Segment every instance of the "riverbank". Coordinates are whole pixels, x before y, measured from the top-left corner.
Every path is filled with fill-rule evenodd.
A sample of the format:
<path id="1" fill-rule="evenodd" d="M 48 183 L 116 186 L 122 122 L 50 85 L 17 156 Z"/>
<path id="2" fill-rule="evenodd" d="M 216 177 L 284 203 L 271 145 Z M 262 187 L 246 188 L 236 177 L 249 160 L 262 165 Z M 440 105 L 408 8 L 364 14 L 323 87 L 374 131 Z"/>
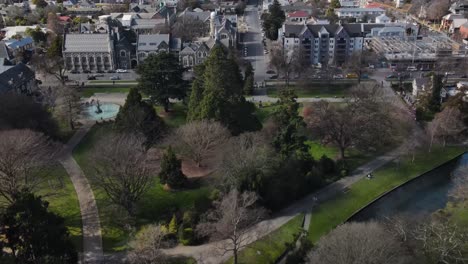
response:
<path id="1" fill-rule="evenodd" d="M 308 237 L 312 242 L 316 242 L 321 236 L 327 233 L 337 226 L 345 221 L 357 211 L 384 193 L 448 161 L 463 153 L 466 149 L 458 147 L 448 147 L 444 148 L 436 148 L 431 152 L 423 151 L 417 154 L 413 163 L 410 157 L 403 157 L 398 161 L 394 161 L 373 172 L 373 180 L 363 179 L 355 183 L 341 194 L 337 196 L 333 199 L 320 204 L 312 213 L 312 218 L 310 227 Z"/>

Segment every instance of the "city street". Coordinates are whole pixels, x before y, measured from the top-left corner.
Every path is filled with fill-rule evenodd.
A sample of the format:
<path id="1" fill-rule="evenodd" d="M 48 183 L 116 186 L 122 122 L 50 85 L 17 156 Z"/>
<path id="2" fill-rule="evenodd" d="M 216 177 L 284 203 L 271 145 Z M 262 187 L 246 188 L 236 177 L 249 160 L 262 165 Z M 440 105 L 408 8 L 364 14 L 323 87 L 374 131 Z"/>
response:
<path id="1" fill-rule="evenodd" d="M 255 71 L 255 81 L 258 82 L 266 80 L 267 62 L 266 57 L 263 50 L 262 35 L 261 25 L 259 15 L 257 4 L 257 0 L 250 0 L 247 6 L 244 14 L 246 22 L 248 26 L 248 32 L 244 34 L 244 39 L 243 46 L 247 47 L 247 55 L 245 58 L 251 62 Z"/>

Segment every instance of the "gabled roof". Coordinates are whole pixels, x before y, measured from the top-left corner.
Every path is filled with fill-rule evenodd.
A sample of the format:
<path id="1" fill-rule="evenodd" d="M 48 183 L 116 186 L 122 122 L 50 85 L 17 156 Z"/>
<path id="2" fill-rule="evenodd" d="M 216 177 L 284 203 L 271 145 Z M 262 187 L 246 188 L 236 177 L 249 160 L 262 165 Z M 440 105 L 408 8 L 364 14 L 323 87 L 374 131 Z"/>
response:
<path id="1" fill-rule="evenodd" d="M 191 18 L 200 20 L 204 22 L 209 20 L 211 12 L 210 11 L 206 11 L 198 12 L 188 10 L 188 8 L 187 8 L 180 14 L 179 15 L 180 18 Z"/>
<path id="2" fill-rule="evenodd" d="M 66 34 L 64 41 L 64 52 L 111 52 L 111 40 L 108 34 Z"/>
<path id="3" fill-rule="evenodd" d="M 170 38 L 169 34 L 151 34 L 149 35 L 139 35 L 138 38 L 138 45 L 137 49 L 140 51 L 156 51 L 160 49 L 161 44 L 169 46 L 170 44 Z"/>
<path id="4" fill-rule="evenodd" d="M 0 93 L 4 92 L 8 92 L 16 87 L 21 85 L 25 82 L 35 78 L 35 73 L 28 67 L 24 63 L 20 63 L 12 67 L 0 74 Z"/>

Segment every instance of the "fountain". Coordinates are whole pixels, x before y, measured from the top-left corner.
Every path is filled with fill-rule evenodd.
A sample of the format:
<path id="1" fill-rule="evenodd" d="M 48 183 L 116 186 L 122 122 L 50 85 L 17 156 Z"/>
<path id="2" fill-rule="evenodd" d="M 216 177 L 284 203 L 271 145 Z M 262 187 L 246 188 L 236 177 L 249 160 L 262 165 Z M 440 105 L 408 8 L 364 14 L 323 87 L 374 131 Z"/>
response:
<path id="1" fill-rule="evenodd" d="M 84 106 L 83 115 L 84 113 L 85 118 L 93 120 L 103 120 L 113 118 L 116 116 L 119 110 L 120 106 L 116 104 L 108 103 L 101 103 L 99 100 L 91 99 L 91 101 L 85 103 Z"/>

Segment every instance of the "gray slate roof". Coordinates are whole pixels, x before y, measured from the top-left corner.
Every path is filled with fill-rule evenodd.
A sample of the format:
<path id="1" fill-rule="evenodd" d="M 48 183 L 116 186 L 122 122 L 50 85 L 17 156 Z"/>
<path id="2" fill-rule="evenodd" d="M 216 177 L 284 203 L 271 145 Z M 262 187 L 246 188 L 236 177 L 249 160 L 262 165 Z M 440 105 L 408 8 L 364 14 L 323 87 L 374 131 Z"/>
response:
<path id="1" fill-rule="evenodd" d="M 35 78 L 35 73 L 28 67 L 24 63 L 20 63 L 13 67 L 12 67 L 0 74 L 0 93 L 8 92 L 16 87 L 21 86 L 25 82 Z"/>
<path id="2" fill-rule="evenodd" d="M 110 38 L 108 34 L 67 34 L 65 37 L 64 52 L 111 52 L 111 42 Z"/>
<path id="3" fill-rule="evenodd" d="M 149 35 L 139 35 L 138 38 L 138 50 L 141 51 L 154 51 L 158 50 L 159 45 L 163 42 L 169 46 L 170 44 L 170 38 L 169 34 L 151 34 Z M 145 46 L 140 44 L 145 43 Z"/>

